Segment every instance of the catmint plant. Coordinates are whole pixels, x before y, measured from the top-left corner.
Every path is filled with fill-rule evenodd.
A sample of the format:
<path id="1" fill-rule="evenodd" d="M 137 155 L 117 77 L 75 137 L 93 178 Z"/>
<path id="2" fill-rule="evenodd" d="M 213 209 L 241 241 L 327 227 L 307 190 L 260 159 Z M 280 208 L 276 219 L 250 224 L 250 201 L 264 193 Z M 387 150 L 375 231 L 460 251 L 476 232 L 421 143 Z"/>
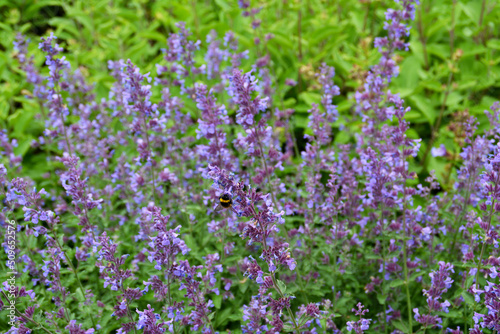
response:
<path id="1" fill-rule="evenodd" d="M 498 220 L 500 184 L 499 103 L 493 103 L 486 115 L 456 107 L 465 87 L 449 84 L 451 92 L 429 84 L 432 72 L 418 68 L 416 80 L 427 81 L 410 93 L 399 88 L 401 59 L 418 53 L 418 38 L 408 36 L 417 23 L 421 40 L 426 41 L 420 19 L 428 8 L 410 0 L 382 3 L 362 2 L 367 10 L 361 39 L 358 24 L 338 22 L 351 43 L 358 43 L 366 56 L 365 64 L 346 53 L 331 55 L 327 26 L 318 28 L 314 11 L 332 8 L 322 3 L 257 3 L 244 0 L 235 7 L 219 1 L 199 5 L 211 7 L 204 13 L 193 6 L 193 17 L 181 22 L 183 4 L 168 5 L 159 12 L 148 5 L 136 7 L 161 24 L 152 30 L 139 30 L 148 43 L 165 38 L 143 53 L 122 49 L 136 38 L 120 44 L 120 55 L 84 61 L 81 53 L 70 56 L 64 48 L 72 49 L 82 41 L 70 37 L 74 28 L 46 34 L 32 55 L 28 38 L 20 34 L 14 39 L 13 54 L 26 78 L 8 108 L 19 108 L 21 113 L 5 117 L 0 100 L 0 118 L 7 126 L 0 131 L 0 234 L 5 255 L 0 257 L 17 283 L 4 282 L 0 292 L 0 311 L 13 317 L 11 322 L 0 326 L 6 333 L 234 333 L 495 333 L 499 331 L 499 281 Z M 443 110 L 433 134 L 442 122 L 443 138 L 434 148 L 417 113 L 433 95 L 444 95 Z M 336 15 L 325 14 L 321 22 L 341 20 L 354 4 L 337 3 Z M 278 18 L 290 14 L 298 17 L 287 22 L 298 33 L 287 36 Z M 319 47 L 301 33 L 305 27 L 318 30 Z M 102 30 L 95 30 L 94 45 L 101 45 Z M 429 45 L 433 58 L 440 58 L 439 47 Z M 264 19 L 277 7 L 276 22 Z M 421 143 L 432 155 L 429 161 L 420 149 Z M 119 20 L 128 20 L 129 12 L 118 12 Z M 309 59 L 301 48 L 310 45 Z M 102 64 L 97 74 L 94 63 Z M 452 17 L 462 20 L 462 12 Z"/>

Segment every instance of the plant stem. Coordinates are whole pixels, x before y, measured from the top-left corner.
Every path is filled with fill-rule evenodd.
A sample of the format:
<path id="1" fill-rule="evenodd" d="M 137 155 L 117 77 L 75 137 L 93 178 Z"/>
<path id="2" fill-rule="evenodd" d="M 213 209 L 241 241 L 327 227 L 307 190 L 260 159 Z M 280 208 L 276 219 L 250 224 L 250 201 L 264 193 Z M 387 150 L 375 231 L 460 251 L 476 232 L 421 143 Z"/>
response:
<path id="1" fill-rule="evenodd" d="M 294 148 L 294 152 L 297 158 L 301 157 L 300 156 L 299 148 L 298 147 L 297 140 L 295 136 L 294 130 L 294 126 L 293 128 L 290 128 L 290 131 L 292 138 Z M 291 123 L 293 122 L 288 121 L 289 125 L 295 125 Z M 295 117 L 293 117 L 293 120 L 295 120 Z"/>
<path id="2" fill-rule="evenodd" d="M 482 38 L 484 44 L 485 40 L 484 31 L 482 31 L 482 26 L 484 18 L 485 11 L 486 5 L 486 0 L 483 0 L 482 2 L 480 15 L 479 19 L 478 24 L 480 31 L 480 36 L 478 37 Z"/>
<path id="3" fill-rule="evenodd" d="M 154 169 L 154 159 L 152 150 L 149 139 L 147 124 L 146 120 L 145 115 L 142 116 L 145 129 L 144 130 L 149 153 L 151 154 L 151 164 L 152 184 L 152 191 L 153 199 L 156 205 L 156 185 Z"/>
<path id="4" fill-rule="evenodd" d="M 54 226 L 52 224 L 51 227 L 51 231 L 54 237 L 54 240 L 66 259 L 67 262 L 74 274 L 77 281 L 82 292 L 82 295 L 85 296 L 85 290 L 78 275 L 77 271 L 69 257 L 63 249 L 57 237 Z M 88 305 L 87 307 L 87 311 L 91 320 L 93 326 L 97 331 L 97 329 L 94 318 L 91 315 L 90 311 L 88 309 Z"/>
<path id="5" fill-rule="evenodd" d="M 486 0 L 483 0 L 482 2 L 480 15 L 478 24 L 481 28 L 483 22 L 485 10 L 486 4 Z"/>
<path id="6" fill-rule="evenodd" d="M 452 10 L 451 14 L 452 18 L 451 28 L 449 33 L 450 37 L 450 59 L 453 59 L 454 48 L 455 30 L 455 9 L 457 0 L 453 0 L 452 6 Z"/>
<path id="7" fill-rule="evenodd" d="M 383 267 L 382 288 L 382 295 L 385 297 L 385 289 L 386 261 L 386 245 L 383 239 L 382 242 L 382 255 Z M 386 320 L 384 326 L 384 332 L 387 334 L 388 332 L 388 324 L 386 315 L 387 313 L 387 299 L 388 298 L 384 298 L 384 319 Z M 384 230 L 383 209 L 383 204 L 381 204 L 381 211 L 380 220 L 382 228 L 381 235 L 384 236 Z"/>
<path id="8" fill-rule="evenodd" d="M 482 265 L 482 261 L 484 253 L 487 243 L 486 244 L 487 238 L 487 235 L 483 242 L 479 259 L 477 269 L 475 280 L 477 289 L 479 286 L 478 277 L 479 279 L 479 273 L 481 269 Z M 486 232 L 486 236 L 488 233 L 490 228 L 493 215 L 493 212 L 495 204 L 495 199 L 493 199 L 490 210 L 489 217 L 488 226 Z"/>
<path id="9" fill-rule="evenodd" d="M 419 7 L 419 11 L 418 20 L 417 24 L 419 33 L 419 38 L 422 45 L 424 57 L 424 66 L 427 71 L 429 68 L 429 63 L 427 50 L 426 45 L 426 39 L 424 35 L 423 20 L 422 22 L 423 12 L 423 0 L 422 0 Z"/>
<path id="10" fill-rule="evenodd" d="M 412 334 L 412 316 L 411 297 L 409 287 L 408 275 L 407 260 L 407 243 L 406 241 L 407 237 L 406 214 L 406 171 L 405 164 L 406 162 L 404 150 L 404 144 L 402 150 L 402 158 L 403 180 L 403 259 L 404 263 L 403 263 L 405 282 L 406 293 L 407 301 L 408 313 L 409 333 Z"/>
<path id="11" fill-rule="evenodd" d="M 269 185 L 269 191 L 271 195 L 273 203 L 277 211 L 278 207 L 276 199 L 274 195 L 274 193 L 271 187 L 272 187 L 270 180 L 270 177 L 267 172 L 268 170 L 266 161 L 263 154 L 263 149 L 261 143 L 260 138 L 257 134 L 257 133 L 256 129 L 254 129 L 261 155 L 261 159 L 263 166 L 265 170 L 265 174 L 267 181 Z M 299 283 L 301 290 L 302 293 L 306 300 L 308 302 L 308 298 L 306 293 L 305 292 L 305 288 L 303 285 L 302 278 L 298 264 L 295 269 L 297 272 L 297 280 Z M 283 225 L 284 235 L 285 235 L 285 239 L 290 245 L 290 242 L 288 234 L 285 226 Z"/>
<path id="12" fill-rule="evenodd" d="M 132 315 L 131 310 L 130 312 L 129 302 L 127 301 L 126 305 L 127 311 L 127 315 L 131 322 L 135 322 Z M 125 295 L 125 289 L 123 287 L 123 278 L 120 282 L 120 288 L 121 292 Z M 134 327 L 134 333 L 138 334 L 137 333 L 135 326 Z"/>
<path id="13" fill-rule="evenodd" d="M 227 218 L 225 218 L 224 221 L 224 225 L 222 233 L 222 243 L 221 259 L 221 263 L 223 263 L 225 258 L 225 242 L 227 230 Z"/>
<path id="14" fill-rule="evenodd" d="M 460 225 L 465 214 L 466 208 L 470 198 L 471 190 L 472 185 L 475 183 L 475 176 L 473 177 L 468 179 L 467 185 L 466 194 L 462 209 L 460 213 L 458 221 L 455 225 L 456 228 L 455 231 L 451 248 L 449 249 L 451 250 L 450 255 L 452 254 L 455 247 L 458 236 Z"/>
<path id="15" fill-rule="evenodd" d="M 196 32 L 196 36 L 198 40 L 199 38 L 199 18 L 197 14 L 196 7 L 196 0 L 192 0 L 191 2 L 192 8 L 192 12 L 194 16 L 194 20 Z"/>
<path id="16" fill-rule="evenodd" d="M 447 99 L 449 95 L 450 91 L 451 82 L 453 78 L 453 71 L 450 70 L 449 76 L 448 77 L 446 89 L 443 101 L 441 106 L 440 113 L 437 120 L 435 125 L 433 126 L 432 127 L 431 137 L 427 146 L 427 148 L 422 159 L 422 166 L 425 166 L 426 161 L 429 153 L 432 147 L 441 123 L 446 105 Z"/>
<path id="17" fill-rule="evenodd" d="M 302 23 L 302 2 L 299 0 L 298 7 L 299 5 L 298 14 L 297 28 L 298 40 L 298 56 L 299 62 L 302 62 L 303 57 L 302 48 Z"/>
<path id="18" fill-rule="evenodd" d="M 370 3 L 367 3 L 366 6 L 366 12 L 364 16 L 363 22 L 363 26 L 362 31 L 363 35 L 365 35 L 366 28 L 368 20 L 368 17 L 370 13 Z"/>
<path id="19" fill-rule="evenodd" d="M 46 160 L 48 164 L 49 169 L 49 173 L 53 171 L 53 166 L 52 161 L 50 158 L 50 153 L 49 148 L 47 144 L 47 139 L 45 139 L 44 146 L 43 144 L 46 155 Z M 44 106 L 41 100 L 38 97 L 37 101 L 38 103 L 43 117 L 44 127 L 47 120 L 47 115 L 46 115 Z M 53 179 L 51 175 L 49 180 L 50 180 L 52 184 L 56 185 L 56 183 L 51 181 L 53 181 Z"/>
<path id="20" fill-rule="evenodd" d="M 337 263 L 337 259 L 338 253 L 337 255 L 338 238 L 337 240 L 339 224 L 338 217 L 338 213 L 336 216 L 336 232 L 335 239 L 333 242 L 333 268 L 334 266 L 333 275 L 333 310 L 335 313 L 336 307 L 336 291 L 339 287 L 336 287 L 336 277 L 338 272 Z"/>
<path id="21" fill-rule="evenodd" d="M 294 328 L 297 334 L 300 334 L 295 317 L 289 306 L 287 306 L 287 310 L 290 317 L 294 325 Z M 274 272 L 271 272 L 271 276 L 273 283 L 274 286 L 281 298 L 285 298 L 283 293 L 279 287 L 276 281 L 275 274 Z M 265 236 L 265 232 L 263 227 L 261 223 L 257 219 L 257 223 L 258 223 L 260 228 L 263 232 L 263 241 L 264 251 L 267 251 L 267 244 Z M 255 213 L 255 209 L 253 209 L 254 211 Z"/>
<path id="22" fill-rule="evenodd" d="M 57 277 L 57 279 L 60 289 L 63 301 L 63 308 L 66 315 L 66 321 L 70 322 L 70 314 L 67 308 L 66 303 L 66 297 L 65 293 L 64 288 L 61 282 L 60 277 Z"/>
<path id="23" fill-rule="evenodd" d="M 294 325 L 295 332 L 298 334 L 300 334 L 295 317 L 289 306 L 286 306 L 287 310 L 292 321 Z M 278 286 L 276 280 L 274 272 L 272 272 L 271 276 L 274 286 L 281 298 L 284 298 L 284 295 L 281 290 Z"/>
<path id="24" fill-rule="evenodd" d="M 61 125 L 63 129 L 65 140 L 70 156 L 74 156 L 73 155 L 67 132 L 65 125 L 65 121 L 63 113 L 62 96 L 58 89 L 58 84 L 56 81 L 54 89 L 55 94 L 58 96 L 57 98 L 59 106 L 59 114 L 61 121 Z"/>

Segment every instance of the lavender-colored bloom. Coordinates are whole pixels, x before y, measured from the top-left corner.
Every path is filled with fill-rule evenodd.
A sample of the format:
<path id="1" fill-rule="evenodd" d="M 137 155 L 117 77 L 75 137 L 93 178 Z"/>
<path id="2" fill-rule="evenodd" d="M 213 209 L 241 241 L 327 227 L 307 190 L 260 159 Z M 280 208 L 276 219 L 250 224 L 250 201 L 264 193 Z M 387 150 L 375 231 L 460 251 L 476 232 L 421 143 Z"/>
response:
<path id="1" fill-rule="evenodd" d="M 252 99 L 252 94 L 256 89 L 257 79 L 253 76 L 251 72 L 243 74 L 237 69 L 233 70 L 233 75 L 230 79 L 230 85 L 228 89 L 228 93 L 232 98 L 234 103 L 238 104 L 239 107 L 236 118 L 237 123 L 243 126 L 244 129 L 247 129 L 254 124 L 256 115 L 260 112 L 266 110 L 268 106 L 267 104 L 268 98 L 261 98 L 259 95 Z"/>
<path id="2" fill-rule="evenodd" d="M 17 145 L 17 140 L 13 139 L 9 140 L 6 130 L 0 130 L 0 158 L 4 157 L 8 159 L 9 165 L 12 169 L 16 168 L 17 170 L 21 168 L 22 157 L 14 155 L 14 150 Z"/>
<path id="3" fill-rule="evenodd" d="M 254 30 L 259 28 L 261 23 L 261 21 L 255 16 L 260 12 L 261 8 L 251 8 L 250 3 L 250 1 L 246 0 L 238 0 L 238 4 L 241 9 L 243 9 L 242 16 L 247 17 L 251 17 L 252 19 L 252 27 Z"/>
<path id="4" fill-rule="evenodd" d="M 332 123 L 336 121 L 338 116 L 338 112 L 335 105 L 332 104 L 333 97 L 339 95 L 340 93 L 339 87 L 333 83 L 333 79 L 335 75 L 335 69 L 323 63 L 321 66 L 317 75 L 318 81 L 321 84 L 323 92 L 321 103 L 325 109 L 325 118 L 328 123 Z"/>
<path id="5" fill-rule="evenodd" d="M 91 329 L 85 330 L 83 329 L 81 324 L 78 324 L 77 326 L 76 320 L 71 320 L 68 325 L 64 328 L 71 334 L 92 334 L 95 332 L 94 328 L 89 328 Z"/>
<path id="6" fill-rule="evenodd" d="M 111 290 L 117 291 L 124 289 L 123 282 L 132 275 L 131 270 L 124 270 L 119 268 L 125 263 L 125 261 L 128 255 L 124 255 L 116 257 L 117 244 L 113 243 L 106 233 L 104 233 L 98 237 L 98 242 L 97 246 L 99 249 L 96 265 L 104 276 L 104 288 L 110 286 Z"/>
<path id="7" fill-rule="evenodd" d="M 242 162 L 245 166 L 251 166 L 256 160 L 260 160 L 259 167 L 252 166 L 258 173 L 251 179 L 254 183 L 259 185 L 266 181 L 270 183 L 269 187 L 272 189 L 276 185 L 271 180 L 271 175 L 273 175 L 275 170 L 284 170 L 283 163 L 287 157 L 281 153 L 279 141 L 273 140 L 273 131 L 272 127 L 266 124 L 267 114 L 262 114 L 260 120 L 256 121 L 257 114 L 265 112 L 268 102 L 268 97 L 262 98 L 258 95 L 253 98 L 252 93 L 257 90 L 257 82 L 254 76 L 250 72 L 243 75 L 238 69 L 234 69 L 228 90 L 229 95 L 233 97 L 233 101 L 238 105 L 238 111 L 236 117 L 237 124 L 241 124 L 246 134 L 238 133 L 237 137 L 234 142 L 235 146 L 238 150 L 244 151 L 251 159 Z"/>
<path id="8" fill-rule="evenodd" d="M 174 275 L 181 281 L 180 290 L 186 290 L 184 296 L 190 300 L 189 306 L 193 307 L 190 315 L 183 318 L 182 322 L 191 325 L 192 330 L 201 330 L 205 333 L 213 333 L 213 328 L 208 316 L 210 314 L 210 310 L 213 306 L 213 302 L 210 300 L 206 301 L 204 292 L 201 288 L 201 282 L 195 278 L 199 275 L 197 273 L 204 267 L 200 266 L 191 266 L 188 261 L 181 260 L 178 264 L 176 264 L 172 270 Z"/>
<path id="9" fill-rule="evenodd" d="M 131 317 L 131 313 L 129 305 L 132 301 L 141 298 L 142 294 L 139 289 L 131 289 L 126 286 L 125 281 L 132 276 L 131 270 L 122 268 L 128 256 L 128 254 L 117 256 L 117 245 L 110 240 L 105 231 L 98 239 L 99 243 L 94 247 L 99 248 L 96 265 L 104 279 L 104 286 L 105 288 L 109 286 L 112 291 L 118 291 L 120 292 L 114 305 L 114 311 L 113 315 L 118 319 L 128 316 L 131 323 L 127 324 L 123 324 L 122 331 L 127 332 L 124 330 L 132 327 L 136 324 Z"/>
<path id="10" fill-rule="evenodd" d="M 144 333 L 153 334 L 163 334 L 165 331 L 165 323 L 160 320 L 160 315 L 155 313 L 153 308 L 148 304 L 147 306 L 148 308 L 143 311 L 135 310 L 139 315 L 139 319 L 135 328 L 144 330 Z"/>
<path id="11" fill-rule="evenodd" d="M 197 138 L 205 138 L 209 140 L 209 145 L 203 145 L 201 144 L 197 146 L 197 150 L 201 157 L 207 160 L 208 164 L 216 166 L 223 169 L 233 170 L 235 165 L 236 159 L 229 150 L 226 143 L 226 134 L 222 131 L 221 126 L 230 123 L 225 107 L 216 104 L 216 99 L 211 91 L 207 91 L 207 87 L 202 84 L 196 84 L 195 86 L 197 107 L 201 110 L 201 118 L 198 120 L 199 126 L 197 130 Z"/>
<path id="12" fill-rule="evenodd" d="M 220 194 L 226 193 L 232 195 L 235 211 L 239 216 L 253 218 L 255 221 L 247 225 L 243 234 L 245 237 L 249 237 L 251 242 L 255 241 L 263 243 L 276 229 L 276 224 L 280 224 L 284 223 L 283 216 L 285 212 L 273 213 L 273 204 L 269 194 L 264 196 L 253 189 L 246 191 L 243 184 L 236 181 L 233 175 L 229 175 L 226 171 L 214 166 L 209 166 L 210 171 L 208 174 L 214 182 L 214 186 L 219 189 Z"/>
<path id="13" fill-rule="evenodd" d="M 364 308 L 364 306 L 360 303 L 357 304 L 357 309 L 353 308 L 352 310 L 355 314 L 355 315 L 360 317 L 361 318 L 357 321 L 351 321 L 347 322 L 347 329 L 348 331 L 352 331 L 354 330 L 356 334 L 360 334 L 369 329 L 369 324 L 370 326 L 371 319 L 367 319 L 363 318 L 364 316 L 369 310 Z"/>
<path id="14" fill-rule="evenodd" d="M 500 285 L 496 283 L 488 282 L 484 289 L 485 294 L 484 301 L 484 305 L 486 308 L 488 313 L 484 316 L 481 323 L 481 327 L 490 329 L 498 332 L 500 329 Z"/>
<path id="15" fill-rule="evenodd" d="M 125 64 L 123 64 L 122 70 L 125 75 L 123 85 L 125 89 L 123 92 L 123 100 L 126 102 L 125 107 L 130 111 L 126 114 L 133 113 L 140 117 L 143 116 L 151 116 L 156 110 L 157 106 L 150 101 L 151 95 L 151 85 L 145 85 L 141 84 L 145 81 L 149 83 L 153 80 L 149 77 L 149 73 L 142 75 L 139 68 L 133 64 L 129 59 Z"/>
<path id="16" fill-rule="evenodd" d="M 188 96 L 192 96 L 194 92 L 194 87 L 190 87 L 186 85 L 186 78 L 191 75 L 196 75 L 205 72 L 205 65 L 198 67 L 194 66 L 195 62 L 194 52 L 199 49 L 201 41 L 194 42 L 188 39 L 191 33 L 186 27 L 185 22 L 179 22 L 175 24 L 178 29 L 177 33 L 170 34 L 167 41 L 167 48 L 164 49 L 165 55 L 165 60 L 170 63 L 170 67 L 166 66 L 157 65 L 157 71 L 159 76 L 164 76 L 165 72 L 171 77 L 165 80 L 163 79 L 158 79 L 157 82 L 163 84 L 168 85 L 172 84 L 181 88 L 181 92 Z"/>
<path id="17" fill-rule="evenodd" d="M 451 288 L 453 281 L 450 277 L 450 274 L 454 272 L 452 264 L 439 261 L 439 269 L 430 273 L 431 281 L 431 287 L 422 291 L 427 298 L 428 310 L 428 314 L 420 314 L 418 308 L 414 308 L 413 310 L 415 314 L 415 320 L 427 328 L 436 327 L 441 327 L 442 319 L 434 313 L 439 312 L 448 312 L 448 308 L 451 304 L 447 301 L 441 302 L 440 300 L 442 296 L 447 290 Z"/>
<path id="18" fill-rule="evenodd" d="M 71 197 L 72 201 L 75 206 L 75 214 L 79 216 L 79 224 L 83 226 L 83 231 L 91 231 L 94 229 L 88 216 L 88 211 L 89 211 L 95 208 L 100 208 L 103 199 L 95 200 L 92 193 L 89 193 L 87 185 L 87 180 L 81 178 L 82 171 L 78 165 L 79 160 L 78 157 L 66 154 L 60 159 L 68 169 L 68 171 L 61 174 L 61 182 L 65 190 L 67 195 Z"/>
<path id="19" fill-rule="evenodd" d="M 181 227 L 179 226 L 172 230 L 166 230 L 164 226 L 162 226 L 162 230 L 156 230 L 159 231 L 157 236 L 151 238 L 149 245 L 151 249 L 150 254 L 148 257 L 151 262 L 156 262 L 155 268 L 160 271 L 164 265 L 166 267 L 174 263 L 174 260 L 177 254 L 187 254 L 189 250 L 185 244 L 184 241 L 178 238 L 178 232 Z"/>
<path id="20" fill-rule="evenodd" d="M 221 71 L 221 64 L 226 57 L 227 57 L 227 53 L 219 47 L 221 43 L 217 38 L 217 33 L 213 29 L 208 36 L 207 34 L 207 39 L 208 47 L 207 52 L 205 56 L 205 59 L 207 63 L 207 79 L 214 79 L 220 77 Z"/>
<path id="21" fill-rule="evenodd" d="M 366 136 L 377 136 L 377 126 L 394 115 L 394 109 L 383 102 L 386 98 L 386 90 L 392 78 L 398 75 L 399 70 L 392 56 L 396 50 L 407 49 L 409 45 L 402 40 L 408 34 L 409 29 L 404 23 L 414 17 L 415 7 L 414 3 L 418 3 L 418 1 L 406 0 L 398 1 L 403 9 L 398 10 L 390 9 L 386 10 L 386 20 L 384 27 L 388 32 L 388 37 L 375 38 L 375 44 L 382 56 L 378 64 L 372 67 L 367 76 L 363 87 L 361 91 L 356 92 L 356 99 L 358 111 L 363 115 L 363 119 L 369 124 L 363 130 Z M 367 114 L 371 109 L 373 116 Z"/>
<path id="22" fill-rule="evenodd" d="M 499 130 L 500 126 L 500 102 L 497 101 L 490 107 L 490 111 L 485 111 L 485 113 L 489 120 L 490 130 L 486 132 L 486 136 L 490 137 L 491 136 L 492 136 L 498 141 L 500 138 Z"/>
<path id="23" fill-rule="evenodd" d="M 431 153 L 433 157 L 441 157 L 446 155 L 447 153 L 446 148 L 442 143 L 439 148 L 433 148 L 431 149 Z"/>
<path id="24" fill-rule="evenodd" d="M 49 82 L 49 86 L 53 87 L 58 84 L 62 77 L 62 71 L 70 68 L 70 63 L 65 59 L 64 55 L 62 58 L 56 58 L 55 56 L 59 55 L 64 49 L 54 42 L 58 38 L 52 34 L 46 38 L 42 37 L 39 45 L 39 49 L 46 53 L 46 60 L 45 64 L 49 67 L 50 73 L 48 78 Z"/>
<path id="25" fill-rule="evenodd" d="M 265 323 L 267 320 L 267 316 L 268 312 L 267 307 L 267 302 L 269 298 L 267 295 L 260 295 L 252 296 L 252 299 L 249 304 L 243 306 L 243 316 L 242 320 L 246 323 L 242 327 L 243 333 L 262 333 L 267 331 L 268 327 Z"/>
<path id="26" fill-rule="evenodd" d="M 235 36 L 235 35 L 231 30 L 225 34 L 223 39 L 224 41 L 224 46 L 226 47 L 227 51 L 226 57 L 231 60 L 231 64 L 232 68 L 228 67 L 225 71 L 224 75 L 222 76 L 224 79 L 232 77 L 232 69 L 237 68 L 241 65 L 241 60 L 249 57 L 248 54 L 249 54 L 248 50 L 241 52 L 237 52 L 238 48 L 238 41 Z"/>

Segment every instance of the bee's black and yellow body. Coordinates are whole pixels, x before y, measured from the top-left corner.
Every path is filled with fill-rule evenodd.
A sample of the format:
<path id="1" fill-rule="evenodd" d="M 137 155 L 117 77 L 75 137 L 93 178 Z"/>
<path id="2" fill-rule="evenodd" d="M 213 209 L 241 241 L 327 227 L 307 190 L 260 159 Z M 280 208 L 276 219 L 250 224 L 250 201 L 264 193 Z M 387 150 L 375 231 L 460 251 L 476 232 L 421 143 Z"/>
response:
<path id="1" fill-rule="evenodd" d="M 223 195 L 219 197 L 220 204 L 223 208 L 227 208 L 231 207 L 232 203 L 232 200 L 230 195 L 228 194 L 223 194 Z"/>

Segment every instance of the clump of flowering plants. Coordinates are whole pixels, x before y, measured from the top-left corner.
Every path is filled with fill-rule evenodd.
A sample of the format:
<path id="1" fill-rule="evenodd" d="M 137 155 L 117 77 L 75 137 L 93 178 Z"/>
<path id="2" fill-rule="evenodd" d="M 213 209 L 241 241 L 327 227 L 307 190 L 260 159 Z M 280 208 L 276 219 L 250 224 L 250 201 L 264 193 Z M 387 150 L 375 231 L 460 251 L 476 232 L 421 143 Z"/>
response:
<path id="1" fill-rule="evenodd" d="M 1 202 L 2 265 L 12 267 L 0 291 L 0 313 L 11 320 L 0 325 L 6 333 L 242 333 L 426 333 L 496 333 L 500 331 L 500 309 L 498 212 L 500 208 L 500 103 L 494 103 L 486 113 L 491 127 L 480 127 L 476 119 L 465 113 L 449 124 L 461 149 L 453 158 L 456 168 L 447 177 L 455 179 L 454 186 L 443 192 L 434 172 L 425 174 L 418 167 L 421 139 L 412 136 L 411 109 L 402 95 L 394 92 L 392 84 L 399 74 L 399 61 L 409 50 L 409 31 L 419 4 L 411 0 L 399 0 L 386 10 L 383 36 L 374 38 L 374 47 L 379 53 L 378 62 L 364 72 L 351 98 L 351 114 L 336 105 L 337 97 L 353 87 L 344 87 L 329 63 L 315 64 L 312 76 L 302 71 L 294 78 L 277 75 L 268 43 L 275 37 L 264 32 L 259 17 L 261 9 L 246 1 L 239 1 L 243 17 L 248 17 L 254 34 L 252 41 L 242 44 L 231 30 L 220 36 L 213 30 L 202 43 L 182 21 L 168 37 L 155 73 L 146 73 L 130 60 L 111 60 L 106 64 L 112 81 L 105 97 L 100 99 L 87 77 L 67 60 L 55 34 L 41 38 L 39 48 L 46 58 L 42 67 L 28 53 L 29 42 L 19 33 L 13 46 L 30 88 L 25 94 L 39 106 L 43 130 L 31 145 L 34 153 L 46 157 L 50 172 L 43 181 L 29 179 L 23 157 L 15 154 L 16 143 L 5 130 L 1 132 L 0 196 Z M 288 93 L 306 89 L 318 98 L 306 108 L 308 123 L 304 133 L 295 130 L 295 119 L 304 116 L 295 105 L 283 102 Z M 435 157 L 452 156 L 442 145 L 428 150 Z M 349 138 L 340 144 L 337 140 L 341 133 Z"/>

